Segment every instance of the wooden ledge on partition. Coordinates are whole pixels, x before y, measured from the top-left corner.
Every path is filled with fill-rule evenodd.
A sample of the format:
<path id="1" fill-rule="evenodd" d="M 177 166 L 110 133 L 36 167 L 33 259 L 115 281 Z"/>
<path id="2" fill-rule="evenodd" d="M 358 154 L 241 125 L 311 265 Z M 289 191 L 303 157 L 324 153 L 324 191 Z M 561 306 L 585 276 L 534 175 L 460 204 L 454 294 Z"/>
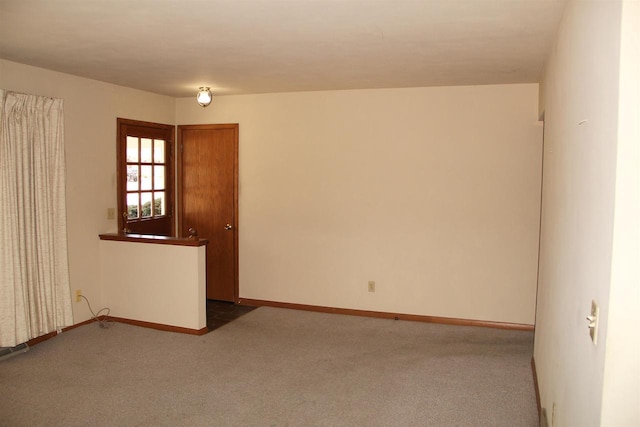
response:
<path id="1" fill-rule="evenodd" d="M 534 331 L 534 325 L 503 322 L 486 321 L 418 315 L 395 313 L 350 309 L 338 308 L 281 302 L 239 298 L 237 302 L 239 304 L 251 306 L 265 306 L 329 313 L 380 318 L 389 319 L 433 323 L 464 326 L 484 327 L 509 330 Z"/>
<path id="2" fill-rule="evenodd" d="M 124 242 L 145 243 L 171 245 L 196 247 L 208 244 L 208 239 L 192 238 L 184 238 L 168 236 L 153 235 L 131 234 L 106 233 L 99 235 L 100 240 L 107 240 Z"/>

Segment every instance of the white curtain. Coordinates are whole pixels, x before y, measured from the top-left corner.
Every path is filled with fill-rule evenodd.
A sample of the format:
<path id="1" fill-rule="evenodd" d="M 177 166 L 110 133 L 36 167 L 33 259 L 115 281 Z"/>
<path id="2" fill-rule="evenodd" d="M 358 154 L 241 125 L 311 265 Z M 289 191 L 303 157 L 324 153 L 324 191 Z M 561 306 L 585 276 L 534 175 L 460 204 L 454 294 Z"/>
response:
<path id="1" fill-rule="evenodd" d="M 0 90 L 0 347 L 11 347 L 34 338 L 73 324 L 68 266 L 65 195 L 65 163 L 63 121 L 63 100 Z"/>

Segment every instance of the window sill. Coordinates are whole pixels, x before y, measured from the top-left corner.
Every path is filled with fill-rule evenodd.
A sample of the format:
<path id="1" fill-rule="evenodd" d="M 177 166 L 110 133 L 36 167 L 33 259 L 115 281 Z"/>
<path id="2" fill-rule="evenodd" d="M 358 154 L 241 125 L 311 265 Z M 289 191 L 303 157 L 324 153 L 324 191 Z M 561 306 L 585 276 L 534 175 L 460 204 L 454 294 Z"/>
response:
<path id="1" fill-rule="evenodd" d="M 108 233 L 99 235 L 100 240 L 106 240 L 126 242 L 160 244 L 182 246 L 190 246 L 194 247 L 208 245 L 208 239 L 188 238 L 183 238 L 167 236 L 134 234 L 126 234 Z"/>

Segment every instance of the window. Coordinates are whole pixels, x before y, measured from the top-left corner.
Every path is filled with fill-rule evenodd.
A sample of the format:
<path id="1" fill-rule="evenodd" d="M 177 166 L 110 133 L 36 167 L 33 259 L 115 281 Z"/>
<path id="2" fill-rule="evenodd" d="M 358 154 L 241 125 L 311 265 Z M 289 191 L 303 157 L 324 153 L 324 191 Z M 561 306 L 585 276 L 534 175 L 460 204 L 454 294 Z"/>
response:
<path id="1" fill-rule="evenodd" d="M 119 230 L 127 232 L 141 234 L 172 235 L 175 228 L 173 218 L 173 159 L 172 152 L 173 146 L 174 126 L 123 119 L 118 118 L 117 122 L 118 128 L 117 155 L 118 159 L 118 190 Z"/>

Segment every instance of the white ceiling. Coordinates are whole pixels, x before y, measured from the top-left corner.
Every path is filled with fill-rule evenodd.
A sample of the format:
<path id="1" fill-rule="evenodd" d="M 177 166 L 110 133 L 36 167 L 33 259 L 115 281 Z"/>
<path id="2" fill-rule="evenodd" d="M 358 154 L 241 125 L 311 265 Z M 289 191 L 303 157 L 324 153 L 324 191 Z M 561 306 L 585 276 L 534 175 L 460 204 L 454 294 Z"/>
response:
<path id="1" fill-rule="evenodd" d="M 171 96 L 192 96 L 200 85 L 210 86 L 216 95 L 319 90 L 538 82 L 566 0 L 146 0 L 0 0 L 0 58 Z"/>

